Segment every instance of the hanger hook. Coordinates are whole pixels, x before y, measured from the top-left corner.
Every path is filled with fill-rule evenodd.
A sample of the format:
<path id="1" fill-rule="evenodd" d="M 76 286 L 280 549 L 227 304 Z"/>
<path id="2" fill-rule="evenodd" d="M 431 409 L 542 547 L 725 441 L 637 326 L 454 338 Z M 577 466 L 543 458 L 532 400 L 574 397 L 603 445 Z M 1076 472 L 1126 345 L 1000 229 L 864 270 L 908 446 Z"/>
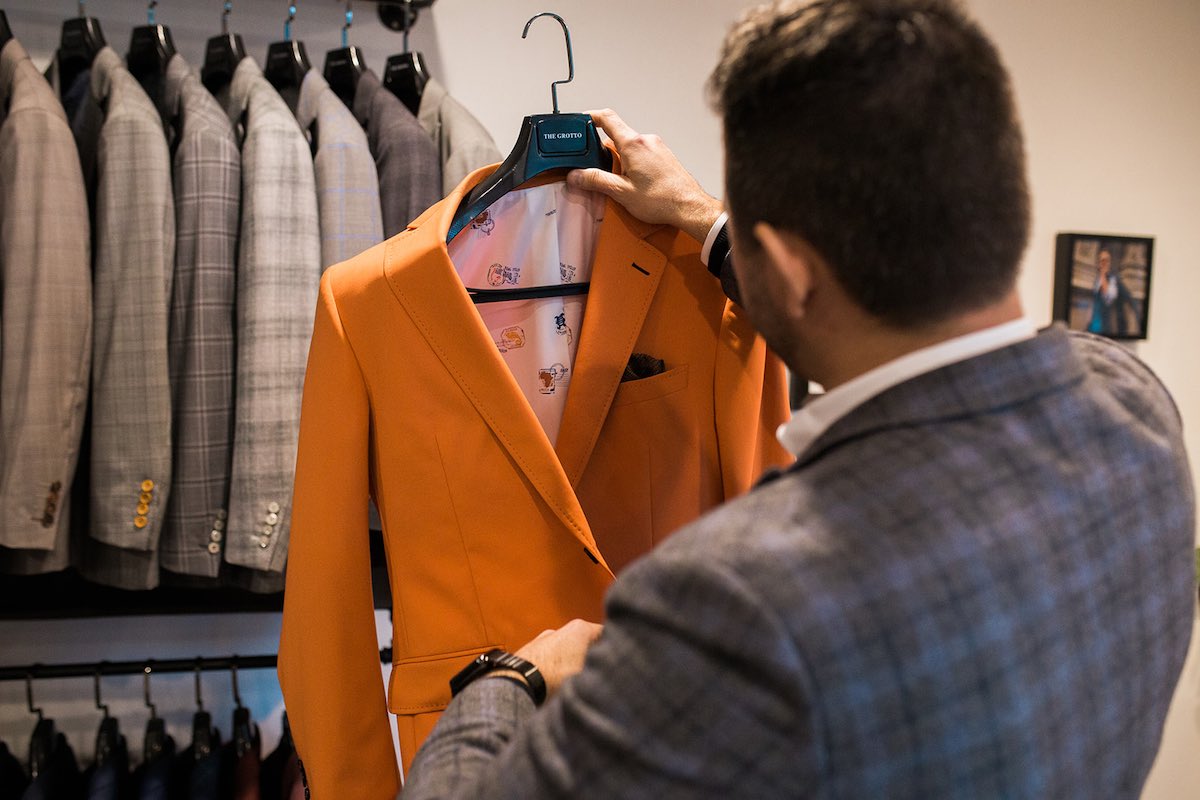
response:
<path id="1" fill-rule="evenodd" d="M 195 692 L 197 708 L 200 712 L 204 710 L 201 688 L 201 676 L 203 659 L 198 657 L 195 663 L 194 679 L 195 685 Z"/>
<path id="2" fill-rule="evenodd" d="M 86 2 L 83 0 L 78 0 L 77 6 L 78 8 L 78 17 L 83 18 L 87 16 L 86 11 Z"/>
<path id="3" fill-rule="evenodd" d="M 232 10 L 233 5 L 232 0 L 226 0 L 223 5 L 222 20 L 222 35 L 229 35 L 229 20 Z"/>
<path id="4" fill-rule="evenodd" d="M 349 32 L 353 22 L 353 12 L 351 0 L 347 0 L 345 4 L 345 21 L 342 30 L 342 47 L 345 48 L 349 47 L 348 40 Z"/>
<path id="5" fill-rule="evenodd" d="M 409 44 L 409 36 L 413 13 L 411 0 L 404 0 L 403 7 L 403 52 L 408 53 L 410 49 Z"/>
<path id="6" fill-rule="evenodd" d="M 143 672 L 143 689 L 145 705 L 150 709 L 150 715 L 151 719 L 157 719 L 156 706 L 151 700 L 150 685 L 150 678 L 152 670 L 151 663 L 147 663 L 144 667 Z"/>
<path id="7" fill-rule="evenodd" d="M 26 672 L 26 694 L 28 709 L 31 714 L 36 714 L 39 722 L 43 721 L 44 717 L 41 706 L 35 707 L 33 701 L 33 691 L 32 686 L 34 677 L 32 672 Z"/>
<path id="8" fill-rule="evenodd" d="M 557 89 L 558 85 L 572 82 L 574 77 L 573 50 L 569 30 L 564 20 L 557 14 L 550 12 L 542 12 L 526 22 L 521 38 L 526 38 L 533 22 L 540 17 L 553 17 L 561 26 L 564 33 L 569 71 L 568 77 L 564 80 L 553 81 L 551 85 L 553 106 L 553 114 L 559 114 L 559 108 Z"/>
<path id="9" fill-rule="evenodd" d="M 157 0 L 150 0 L 148 4 L 147 14 L 148 18 L 148 25 L 155 26 L 155 9 L 158 4 Z"/>
<path id="10" fill-rule="evenodd" d="M 94 688 L 95 702 L 97 709 L 102 710 L 104 719 L 109 719 L 110 715 L 109 708 L 107 704 L 102 703 L 101 698 L 100 684 L 103 667 L 103 662 L 98 667 L 94 674 Z"/>
<path id="11" fill-rule="evenodd" d="M 297 11 L 296 3 L 291 3 L 288 8 L 288 16 L 285 25 L 284 40 L 290 42 L 292 37 L 292 25 L 295 19 Z"/>
<path id="12" fill-rule="evenodd" d="M 238 680 L 238 669 L 236 659 L 236 654 L 230 664 L 233 696 L 237 708 L 242 708 L 243 704 L 240 695 Z"/>

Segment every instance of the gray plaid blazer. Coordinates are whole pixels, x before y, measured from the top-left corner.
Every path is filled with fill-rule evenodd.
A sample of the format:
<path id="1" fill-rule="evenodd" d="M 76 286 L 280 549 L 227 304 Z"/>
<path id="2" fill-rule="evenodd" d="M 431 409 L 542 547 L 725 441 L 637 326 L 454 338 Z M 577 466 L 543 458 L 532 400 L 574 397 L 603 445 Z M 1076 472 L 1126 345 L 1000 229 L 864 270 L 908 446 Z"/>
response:
<path id="1" fill-rule="evenodd" d="M 61 103 L 15 38 L 0 48 L 0 572 L 32 573 L 61 569 L 69 563 L 68 533 L 71 489 L 79 453 L 87 396 L 91 349 L 91 318 L 90 225 L 86 195 L 75 143 Z"/>
<path id="2" fill-rule="evenodd" d="M 237 240 L 241 183 L 240 154 L 228 117 L 181 56 L 176 55 L 168 62 L 164 92 L 172 142 L 176 237 L 173 290 L 169 323 L 168 360 L 172 391 L 174 476 L 159 552 L 161 566 L 176 573 L 213 578 L 218 575 L 226 525 L 233 418 L 234 366 L 234 312 Z"/>
<path id="3" fill-rule="evenodd" d="M 1178 413 L 1165 389 L 1144 365 L 1114 343 L 1053 328 L 1027 341 L 918 376 L 876 396 L 844 417 L 807 449 L 790 472 L 682 530 L 619 577 L 607 598 L 608 624 L 582 670 L 541 712 L 509 681 L 480 680 L 453 702 L 417 757 L 403 800 L 452 797 L 973 798 L 1137 798 L 1158 749 L 1165 715 L 1188 648 L 1195 602 L 1193 573 L 1194 499 Z"/>
<path id="4" fill-rule="evenodd" d="M 447 92 L 441 84 L 431 78 L 425 86 L 418 108 L 418 120 L 426 132 L 437 143 L 442 170 L 442 196 L 448 195 L 465 177 L 476 169 L 502 161 L 502 157 L 491 136 L 476 118 Z"/>
<path id="5" fill-rule="evenodd" d="M 394 95 L 382 87 L 380 79 L 368 69 L 359 78 L 353 104 L 354 114 L 367 133 L 368 143 L 377 168 L 385 239 L 396 235 L 425 210 L 442 198 L 441 166 L 437 147 L 405 105 Z"/>
<path id="6" fill-rule="evenodd" d="M 86 178 L 94 190 L 93 340 L 90 457 L 90 538 L 102 547 L 88 548 L 72 554 L 82 573 L 93 581 L 124 588 L 150 588 L 158 584 L 156 556 L 172 479 L 171 402 L 167 352 L 168 322 L 175 249 L 175 219 L 171 186 L 170 158 L 158 110 L 112 48 L 104 47 L 91 62 L 90 91 L 72 122 Z"/>
<path id="7" fill-rule="evenodd" d="M 353 114 L 316 70 L 310 70 L 303 79 L 296 109 L 296 118 L 301 128 L 307 132 L 314 147 L 314 170 L 320 222 L 322 267 L 327 267 L 350 258 L 382 241 L 383 235 L 378 176 L 365 133 Z"/>
<path id="8" fill-rule="evenodd" d="M 302 388 L 321 272 L 321 243 L 312 155 L 295 117 L 250 57 L 237 66 L 231 84 L 218 96 L 242 144 L 242 206 L 237 278 L 235 412 L 228 520 L 225 533 L 225 560 L 230 564 L 278 573 L 284 568 L 298 435 Z"/>

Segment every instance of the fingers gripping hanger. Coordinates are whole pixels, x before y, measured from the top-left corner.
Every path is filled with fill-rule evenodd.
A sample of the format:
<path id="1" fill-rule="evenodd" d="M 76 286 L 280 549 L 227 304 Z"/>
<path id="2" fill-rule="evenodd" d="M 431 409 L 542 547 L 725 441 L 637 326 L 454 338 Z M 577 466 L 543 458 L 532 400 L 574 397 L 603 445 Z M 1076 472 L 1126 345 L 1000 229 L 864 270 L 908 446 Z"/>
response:
<path id="1" fill-rule="evenodd" d="M 210 93 L 215 95 L 227 86 L 232 80 L 233 74 L 237 66 L 245 57 L 246 53 L 242 37 L 229 31 L 229 20 L 233 5 L 232 0 L 226 0 L 223 5 L 221 24 L 221 34 L 207 39 L 204 62 L 201 71 L 201 80 Z"/>
<path id="2" fill-rule="evenodd" d="M 530 19 L 525 26 L 522 37 L 526 37 L 533 22 L 540 17 L 550 16 L 559 23 L 564 33 L 569 71 L 568 77 L 551 83 L 553 113 L 525 117 L 514 149 L 496 171 L 468 194 L 456 213 L 449 230 L 447 241 L 452 240 L 480 214 L 501 197 L 537 175 L 556 169 L 595 168 L 611 170 L 612 156 L 602 145 L 590 115 L 577 113 L 560 114 L 557 93 L 557 85 L 571 82 L 574 78 L 573 54 L 569 30 L 561 17 L 550 12 L 543 12 Z M 581 294 L 588 292 L 588 282 L 503 290 L 467 289 L 473 301 L 478 303 Z"/>
<path id="3" fill-rule="evenodd" d="M 60 94 L 65 97 L 80 73 L 90 68 L 95 56 L 106 44 L 98 19 L 87 16 L 86 3 L 81 0 L 77 4 L 77 17 L 65 20 L 62 26 L 60 45 L 56 53 L 59 81 Z"/>
<path id="4" fill-rule="evenodd" d="M 384 87 L 394 94 L 414 115 L 418 113 L 422 96 L 429 79 L 429 72 L 422 54 L 410 52 L 409 39 L 410 30 L 417 18 L 417 10 L 413 7 L 412 0 L 405 0 L 402 7 L 403 52 L 389 57 L 385 65 L 383 81 Z"/>
<path id="5" fill-rule="evenodd" d="M 274 88 L 279 91 L 294 113 L 298 100 L 300 85 L 311 67 L 304 43 L 292 39 L 292 25 L 296 17 L 297 5 L 293 3 L 288 5 L 288 15 L 284 29 L 284 40 L 269 45 L 264 75 Z"/>
<path id="6" fill-rule="evenodd" d="M 349 32 L 353 22 L 353 13 L 352 2 L 346 0 L 345 5 L 344 23 L 341 30 L 342 48 L 327 51 L 323 72 L 324 77 L 332 89 L 345 104 L 352 109 L 359 78 L 366 69 L 364 53 L 360 48 L 349 45 Z"/>

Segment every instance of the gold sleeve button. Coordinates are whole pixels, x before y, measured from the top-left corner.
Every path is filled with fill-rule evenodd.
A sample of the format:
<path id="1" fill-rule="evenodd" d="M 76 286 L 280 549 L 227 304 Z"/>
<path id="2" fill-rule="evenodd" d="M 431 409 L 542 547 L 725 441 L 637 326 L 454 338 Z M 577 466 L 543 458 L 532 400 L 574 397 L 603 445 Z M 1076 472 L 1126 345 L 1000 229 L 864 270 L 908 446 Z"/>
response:
<path id="1" fill-rule="evenodd" d="M 147 516 L 139 515 L 134 518 L 134 526 L 139 529 L 145 528 L 148 523 Z"/>
<path id="2" fill-rule="evenodd" d="M 144 504 L 148 504 L 152 501 L 153 497 L 149 492 L 142 492 L 139 496 L 139 501 Z"/>
<path id="3" fill-rule="evenodd" d="M 147 503 L 143 502 L 137 505 L 136 509 L 137 515 L 144 515 L 148 513 L 149 507 Z"/>
<path id="4" fill-rule="evenodd" d="M 141 484 L 141 488 L 142 492 L 150 492 L 154 489 L 155 485 L 154 481 L 150 479 L 144 479 Z"/>

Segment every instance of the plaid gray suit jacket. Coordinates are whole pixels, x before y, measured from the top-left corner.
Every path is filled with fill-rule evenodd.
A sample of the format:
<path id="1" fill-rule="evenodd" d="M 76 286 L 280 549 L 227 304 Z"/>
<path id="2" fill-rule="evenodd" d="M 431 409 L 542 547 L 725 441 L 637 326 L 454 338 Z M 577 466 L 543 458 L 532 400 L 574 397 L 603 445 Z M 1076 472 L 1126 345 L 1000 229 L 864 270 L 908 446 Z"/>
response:
<path id="1" fill-rule="evenodd" d="M 321 243 L 312 155 L 295 117 L 250 57 L 240 62 L 229 85 L 219 98 L 241 141 L 242 169 L 242 207 L 237 285 L 236 316 L 237 352 L 235 388 L 235 417 L 225 558 L 229 564 L 277 573 L 283 571 L 298 439 L 302 388 L 321 272 Z"/>
<path id="2" fill-rule="evenodd" d="M 441 166 L 437 147 L 405 105 L 392 93 L 383 88 L 379 78 L 369 69 L 360 76 L 356 89 L 353 108 L 355 116 L 366 131 L 370 150 L 377 168 L 383 223 L 384 237 L 389 238 L 404 230 L 407 225 L 429 207 L 442 198 Z"/>
<path id="3" fill-rule="evenodd" d="M 67 565 L 71 489 L 79 453 L 91 357 L 91 321 L 90 224 L 82 174 L 73 137 L 60 102 L 15 38 L 0 48 L 0 572 L 32 573 L 61 569 Z"/>
<path id="4" fill-rule="evenodd" d="M 241 184 L 241 158 L 228 117 L 181 56 L 175 55 L 167 65 L 164 95 L 172 141 L 176 237 L 173 295 L 171 301 L 168 348 L 173 414 L 174 480 L 159 551 L 161 567 L 177 573 L 215 578 L 218 574 L 226 525 L 233 423 L 234 317 L 237 241 Z"/>
<path id="5" fill-rule="evenodd" d="M 168 320 L 175 246 L 175 224 L 169 154 L 158 110 L 112 48 L 106 46 L 93 58 L 89 93 L 72 121 L 85 174 L 94 190 L 93 340 L 90 457 L 90 545 L 72 555 L 85 576 L 97 582 L 133 589 L 157 586 L 157 551 L 172 480 L 171 403 L 167 353 Z"/>
<path id="6" fill-rule="evenodd" d="M 452 797 L 529 798 L 550 797 L 1137 798 L 1157 751 L 1165 715 L 1188 648 L 1195 600 L 1193 576 L 1194 500 L 1177 411 L 1166 391 L 1144 365 L 1114 343 L 1053 328 L 1030 340 L 918 376 L 865 402 L 816 440 L 786 475 L 688 526 L 618 578 L 607 600 L 608 625 L 581 672 L 538 714 L 520 689 L 506 681 L 480 680 L 453 702 L 418 756 L 403 800 Z"/>
<path id="7" fill-rule="evenodd" d="M 426 132 L 437 143 L 442 167 L 442 197 L 446 196 L 469 174 L 478 168 L 502 161 L 502 157 L 489 133 L 471 113 L 450 95 L 440 83 L 431 78 L 425 86 L 418 108 L 418 120 Z"/>
<path id="8" fill-rule="evenodd" d="M 296 109 L 296 117 L 301 129 L 307 131 L 315 147 L 314 166 L 320 223 L 322 268 L 350 258 L 382 241 L 383 235 L 378 176 L 365 133 L 353 114 L 316 70 L 310 70 L 303 79 Z"/>

